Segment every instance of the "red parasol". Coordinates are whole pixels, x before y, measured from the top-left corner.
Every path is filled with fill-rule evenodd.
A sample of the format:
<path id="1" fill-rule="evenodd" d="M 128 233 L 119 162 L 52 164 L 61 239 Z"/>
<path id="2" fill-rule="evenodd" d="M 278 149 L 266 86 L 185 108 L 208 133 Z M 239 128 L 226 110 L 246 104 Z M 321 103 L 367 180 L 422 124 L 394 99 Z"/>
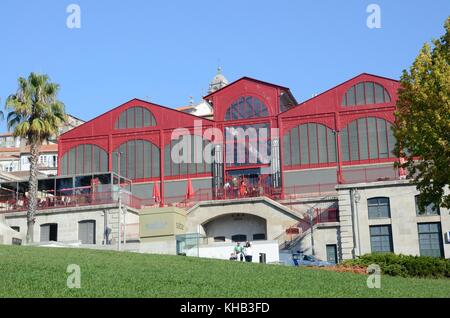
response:
<path id="1" fill-rule="evenodd" d="M 187 182 L 186 199 L 190 199 L 194 195 L 194 191 L 192 183 L 190 179 L 188 179 Z"/>
<path id="2" fill-rule="evenodd" d="M 152 198 L 154 199 L 155 203 L 161 202 L 160 201 L 161 199 L 159 187 L 159 184 L 155 182 L 153 188 L 153 193 Z"/>

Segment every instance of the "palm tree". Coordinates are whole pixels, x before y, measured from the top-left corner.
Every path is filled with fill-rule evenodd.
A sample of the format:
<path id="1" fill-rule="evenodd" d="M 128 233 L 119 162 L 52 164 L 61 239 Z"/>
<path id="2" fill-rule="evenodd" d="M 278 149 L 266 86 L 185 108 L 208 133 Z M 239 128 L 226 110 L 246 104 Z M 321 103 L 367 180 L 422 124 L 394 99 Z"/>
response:
<path id="1" fill-rule="evenodd" d="M 7 117 L 7 126 L 9 131 L 13 130 L 14 136 L 22 138 L 26 141 L 30 148 L 29 202 L 27 216 L 27 234 L 26 239 L 27 243 L 33 243 L 34 231 L 35 215 L 37 204 L 37 198 L 38 182 L 37 178 L 38 168 L 38 161 L 41 147 L 44 142 L 48 142 L 49 138 L 56 135 L 60 126 L 67 121 L 67 117 L 65 113 L 64 104 L 57 100 L 57 94 L 59 90 L 59 85 L 55 83 L 51 83 L 48 76 L 35 73 L 31 73 L 27 79 L 20 77 L 18 80 L 18 89 L 16 93 L 9 96 L 6 101 L 5 108 L 8 112 Z"/>

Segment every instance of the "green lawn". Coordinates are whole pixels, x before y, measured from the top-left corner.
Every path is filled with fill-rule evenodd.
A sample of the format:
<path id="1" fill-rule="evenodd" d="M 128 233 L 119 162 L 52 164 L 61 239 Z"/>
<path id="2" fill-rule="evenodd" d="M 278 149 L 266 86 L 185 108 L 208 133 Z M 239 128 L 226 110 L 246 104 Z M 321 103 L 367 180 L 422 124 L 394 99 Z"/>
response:
<path id="1" fill-rule="evenodd" d="M 252 264 L 226 261 L 202 259 L 179 256 L 169 256 L 76 249 L 0 246 L 0 297 L 422 297 L 450 297 L 450 280 L 412 279 L 383 276 L 381 280 L 381 289 L 371 289 L 367 288 L 365 275 L 342 273 L 274 265 Z M 66 285 L 68 275 L 66 271 L 68 264 L 78 264 L 81 269 L 81 289 L 69 289 Z"/>

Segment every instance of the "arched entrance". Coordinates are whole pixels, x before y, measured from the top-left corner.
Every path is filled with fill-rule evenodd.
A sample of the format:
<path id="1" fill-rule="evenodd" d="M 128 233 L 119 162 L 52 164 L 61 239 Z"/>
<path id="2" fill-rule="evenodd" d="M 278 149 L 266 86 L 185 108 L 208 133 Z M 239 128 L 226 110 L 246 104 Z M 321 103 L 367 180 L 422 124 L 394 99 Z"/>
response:
<path id="1" fill-rule="evenodd" d="M 206 236 L 211 242 L 237 242 L 261 240 L 265 240 L 267 237 L 267 224 L 266 219 L 255 215 L 242 213 L 233 213 L 221 215 L 209 220 L 202 225 Z"/>

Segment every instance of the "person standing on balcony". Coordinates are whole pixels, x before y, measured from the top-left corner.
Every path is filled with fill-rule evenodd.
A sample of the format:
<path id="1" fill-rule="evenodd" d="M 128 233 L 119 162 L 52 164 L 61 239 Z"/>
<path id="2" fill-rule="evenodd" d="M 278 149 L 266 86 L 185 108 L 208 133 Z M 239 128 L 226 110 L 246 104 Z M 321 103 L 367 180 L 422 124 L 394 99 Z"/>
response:
<path id="1" fill-rule="evenodd" d="M 232 182 L 234 197 L 235 198 L 237 198 L 238 194 L 238 181 L 236 177 L 233 177 Z"/>

